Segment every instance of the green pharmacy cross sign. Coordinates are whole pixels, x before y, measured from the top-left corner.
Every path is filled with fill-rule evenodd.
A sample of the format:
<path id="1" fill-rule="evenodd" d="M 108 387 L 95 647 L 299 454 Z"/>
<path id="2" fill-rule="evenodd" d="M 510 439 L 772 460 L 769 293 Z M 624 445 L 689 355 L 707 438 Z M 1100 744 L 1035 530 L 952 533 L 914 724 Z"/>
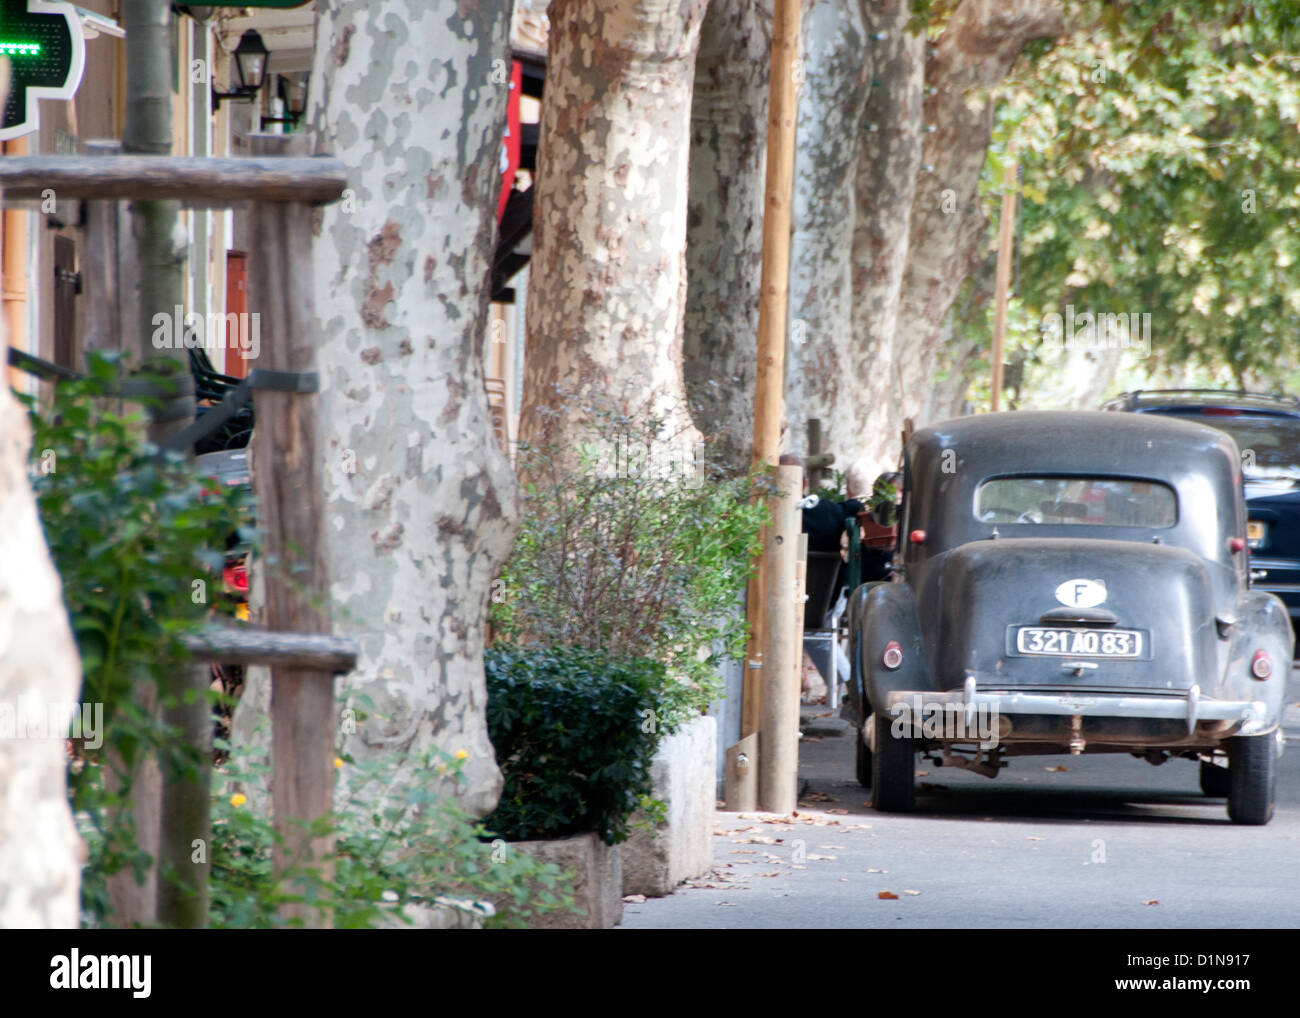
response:
<path id="1" fill-rule="evenodd" d="M 38 104 L 39 99 L 71 99 L 75 93 L 84 72 L 85 50 L 80 20 L 73 5 L 61 0 L 0 0 L 0 56 L 8 59 L 10 70 L 10 89 L 0 130 L 0 142 L 36 131 L 39 127 Z"/>

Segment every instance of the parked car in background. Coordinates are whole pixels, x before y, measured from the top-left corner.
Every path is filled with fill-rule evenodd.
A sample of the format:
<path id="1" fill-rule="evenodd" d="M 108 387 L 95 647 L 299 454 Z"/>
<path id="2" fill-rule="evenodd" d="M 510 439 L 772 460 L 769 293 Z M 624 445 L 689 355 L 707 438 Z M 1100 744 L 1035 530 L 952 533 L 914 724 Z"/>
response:
<path id="1" fill-rule="evenodd" d="M 1237 447 L 1219 430 L 1167 417 L 1091 412 L 1016 412 L 966 417 L 917 431 L 905 445 L 898 555 L 890 581 L 860 585 L 849 600 L 851 701 L 861 727 L 858 776 L 871 785 L 875 809 L 894 813 L 913 809 L 915 756 L 995 777 L 1012 756 L 1127 752 L 1157 765 L 1177 758 L 1200 762 L 1202 791 L 1227 798 L 1228 816 L 1238 824 L 1263 824 L 1272 817 L 1284 692 L 1295 639 L 1283 604 L 1275 595 L 1248 588 L 1245 512 Z"/>
<path id="2" fill-rule="evenodd" d="M 1242 471 L 1248 516 L 1247 533 L 1252 587 L 1278 595 L 1286 605 L 1294 627 L 1300 632 L 1300 400 L 1289 396 L 1206 390 L 1148 390 L 1126 393 L 1104 404 L 1103 409 L 1177 417 L 1213 426 L 1233 437 L 1241 453 Z"/>

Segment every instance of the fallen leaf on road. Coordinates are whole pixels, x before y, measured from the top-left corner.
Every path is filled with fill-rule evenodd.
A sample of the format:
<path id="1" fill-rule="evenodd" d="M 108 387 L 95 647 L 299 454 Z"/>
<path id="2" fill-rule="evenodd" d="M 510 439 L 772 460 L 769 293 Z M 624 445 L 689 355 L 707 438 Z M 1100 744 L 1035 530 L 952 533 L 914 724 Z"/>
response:
<path id="1" fill-rule="evenodd" d="M 630 904 L 636 904 L 643 903 L 647 900 L 645 895 L 639 894 L 633 894 L 622 897 L 624 902 Z"/>
<path id="2" fill-rule="evenodd" d="M 883 900 L 896 900 L 900 897 L 891 891 L 886 890 L 878 893 L 877 898 Z"/>
<path id="3" fill-rule="evenodd" d="M 887 873 L 888 871 L 884 869 L 876 868 L 868 868 L 866 872 L 873 873 Z"/>
<path id="4" fill-rule="evenodd" d="M 807 859 L 812 860 L 835 860 L 837 857 L 833 855 L 826 855 L 813 853 L 806 856 Z"/>
<path id="5" fill-rule="evenodd" d="M 782 871 L 772 871 L 759 874 L 757 874 L 761 877 L 776 877 L 782 875 Z"/>
<path id="6" fill-rule="evenodd" d="M 792 869 L 802 870 L 806 869 L 806 866 L 800 865 L 792 865 Z"/>
<path id="7" fill-rule="evenodd" d="M 1143 905 L 1150 906 L 1158 905 L 1159 901 L 1154 899 L 1141 901 Z"/>
<path id="8" fill-rule="evenodd" d="M 1036 836 L 1030 836 L 1025 839 L 1031 841 L 1044 841 L 1045 839 L 1044 837 Z"/>
<path id="9" fill-rule="evenodd" d="M 914 773 L 916 777 L 926 777 L 930 776 L 930 772 L 922 770 L 918 770 Z"/>
<path id="10" fill-rule="evenodd" d="M 1064 772 L 1070 769 L 1064 765 L 1056 765 L 1054 766 L 1049 766 L 1045 767 L 1045 770 L 1051 772 Z"/>
<path id="11" fill-rule="evenodd" d="M 916 890 L 906 889 L 901 892 L 905 895 L 914 896 L 919 896 L 921 892 Z"/>
<path id="12" fill-rule="evenodd" d="M 849 878 L 845 877 L 841 877 L 840 879 L 839 877 L 840 882 L 849 882 Z"/>
<path id="13" fill-rule="evenodd" d="M 804 797 L 807 802 L 833 802 L 837 801 L 834 797 L 818 792 L 813 792 Z"/>
<path id="14" fill-rule="evenodd" d="M 731 843 L 742 844 L 774 844 L 779 839 L 760 835 L 756 835 L 746 838 L 733 838 Z"/>
<path id="15" fill-rule="evenodd" d="M 832 851 L 843 850 L 844 846 L 836 845 L 824 844 L 817 847 L 825 850 Z"/>
<path id="16" fill-rule="evenodd" d="M 839 808 L 833 808 L 831 809 L 827 809 L 825 812 L 829 814 L 847 815 L 848 810 Z"/>
<path id="17" fill-rule="evenodd" d="M 719 901 L 714 904 L 718 906 L 731 907 L 735 907 L 735 903 L 730 902 L 726 901 Z"/>
<path id="18" fill-rule="evenodd" d="M 730 851 L 733 854 L 757 854 L 757 851 L 752 849 L 735 849 Z"/>

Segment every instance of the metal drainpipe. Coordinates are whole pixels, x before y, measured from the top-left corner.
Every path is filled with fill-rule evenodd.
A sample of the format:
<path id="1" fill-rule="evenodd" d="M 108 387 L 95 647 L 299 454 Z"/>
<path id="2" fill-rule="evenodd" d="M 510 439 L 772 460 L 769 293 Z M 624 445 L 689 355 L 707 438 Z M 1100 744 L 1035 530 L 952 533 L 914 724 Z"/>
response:
<path id="1" fill-rule="evenodd" d="M 27 282 L 27 211 L 18 209 L 8 209 L 3 212 L 3 251 L 0 283 L 8 344 L 28 353 L 26 320 L 28 295 Z M 3 143 L 4 155 L 27 155 L 28 143 L 25 137 Z M 26 391 L 29 382 L 22 373 L 10 368 L 9 377 L 10 384 L 21 391 Z"/>

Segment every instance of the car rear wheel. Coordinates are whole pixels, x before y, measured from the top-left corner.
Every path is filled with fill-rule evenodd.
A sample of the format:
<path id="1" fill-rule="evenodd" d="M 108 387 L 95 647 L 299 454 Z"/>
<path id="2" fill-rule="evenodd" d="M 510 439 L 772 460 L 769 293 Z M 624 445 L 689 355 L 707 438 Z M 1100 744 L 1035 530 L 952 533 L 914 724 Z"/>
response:
<path id="1" fill-rule="evenodd" d="M 915 803 L 915 756 L 917 740 L 912 736 L 898 737 L 892 731 L 892 719 L 882 711 L 873 714 L 874 742 L 871 755 L 872 769 L 873 807 L 880 812 L 911 812 Z"/>
<path id="2" fill-rule="evenodd" d="M 1228 772 L 1228 814 L 1233 823 L 1245 825 L 1262 825 L 1268 823 L 1273 815 L 1276 779 L 1277 739 L 1276 733 L 1271 732 L 1264 735 L 1232 737 L 1228 742 L 1229 767 Z"/>
<path id="3" fill-rule="evenodd" d="M 871 749 L 867 744 L 863 730 L 859 728 L 856 735 L 856 777 L 859 784 L 865 788 L 872 788 L 873 755 Z"/>
<path id="4" fill-rule="evenodd" d="M 1226 798 L 1229 793 L 1229 770 L 1225 767 L 1206 762 L 1200 762 L 1200 788 L 1204 795 L 1213 798 Z"/>

